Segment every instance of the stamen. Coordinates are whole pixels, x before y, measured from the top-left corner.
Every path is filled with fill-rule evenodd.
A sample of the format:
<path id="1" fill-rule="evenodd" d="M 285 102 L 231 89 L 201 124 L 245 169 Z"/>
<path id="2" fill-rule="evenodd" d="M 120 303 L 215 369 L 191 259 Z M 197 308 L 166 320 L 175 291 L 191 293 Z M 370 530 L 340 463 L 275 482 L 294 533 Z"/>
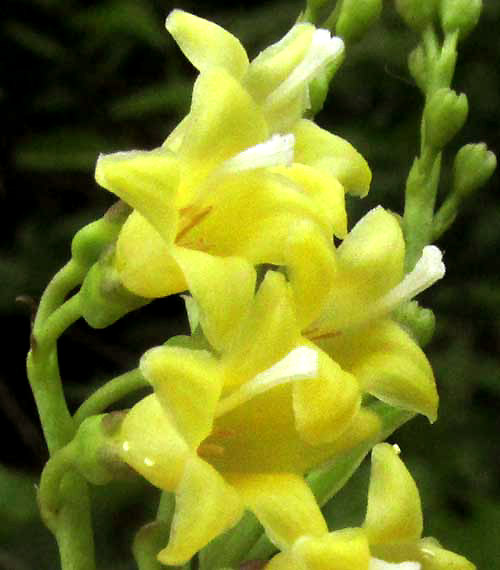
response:
<path id="1" fill-rule="evenodd" d="M 249 148 L 241 152 L 223 163 L 221 167 L 221 171 L 233 173 L 261 168 L 285 165 L 289 166 L 293 161 L 295 138 L 293 134 L 280 135 L 276 134 L 266 141 Z"/>
<path id="2" fill-rule="evenodd" d="M 304 58 L 290 74 L 267 98 L 265 102 L 265 106 L 272 106 L 279 100 L 285 98 L 299 87 L 303 85 L 307 85 L 329 64 L 339 60 L 342 56 L 344 51 L 344 43 L 341 38 L 335 36 L 331 37 L 330 32 L 325 29 L 317 29 L 313 35 L 310 47 Z"/>
<path id="3" fill-rule="evenodd" d="M 445 272 L 445 266 L 442 260 L 442 252 L 435 246 L 432 245 L 424 247 L 421 257 L 414 268 L 403 280 L 376 303 L 376 312 L 389 312 L 395 309 L 402 303 L 411 299 L 432 285 L 444 276 Z"/>
<path id="4" fill-rule="evenodd" d="M 315 341 L 318 340 L 328 338 L 333 338 L 340 335 L 342 331 L 326 331 L 322 332 L 319 328 L 315 328 L 304 332 L 303 334 L 308 338 Z"/>
<path id="5" fill-rule="evenodd" d="M 223 456 L 225 452 L 224 447 L 220 446 L 221 445 L 206 443 L 202 443 L 198 448 L 197 452 L 200 457 L 210 458 L 211 457 L 219 457 Z"/>
<path id="6" fill-rule="evenodd" d="M 194 214 L 189 215 L 189 211 L 192 209 L 196 212 L 195 208 L 189 207 L 180 210 L 181 215 L 185 215 L 188 214 L 186 222 L 188 222 L 184 226 L 178 233 L 176 237 L 176 242 L 179 243 L 187 233 L 202 221 L 208 214 L 211 210 L 211 205 L 201 210 Z"/>
<path id="7" fill-rule="evenodd" d="M 394 563 L 388 562 L 375 558 L 371 558 L 369 570 L 421 570 L 421 563 L 414 561 L 408 561 L 400 563 Z"/>
<path id="8" fill-rule="evenodd" d="M 239 389 L 220 401 L 216 410 L 215 417 L 219 417 L 256 396 L 265 392 L 276 386 L 287 383 L 316 377 L 318 373 L 318 355 L 316 351 L 306 346 L 300 346 L 289 352 L 286 356 L 269 368 L 258 374 L 251 380 L 242 385 Z"/>

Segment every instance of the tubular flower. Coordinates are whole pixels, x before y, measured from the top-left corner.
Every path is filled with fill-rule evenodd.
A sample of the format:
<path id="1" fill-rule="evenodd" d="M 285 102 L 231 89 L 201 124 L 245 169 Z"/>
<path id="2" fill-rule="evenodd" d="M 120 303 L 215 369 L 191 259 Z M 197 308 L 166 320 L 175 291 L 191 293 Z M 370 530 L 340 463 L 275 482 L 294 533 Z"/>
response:
<path id="1" fill-rule="evenodd" d="M 325 534 L 320 537 L 304 536 L 298 539 L 291 548 L 275 556 L 265 568 L 271 570 L 349 570 L 353 568 L 357 570 L 451 570 L 474 570 L 475 566 L 463 557 L 445 549 L 433 538 L 421 538 L 423 522 L 420 498 L 415 482 L 399 457 L 399 449 L 386 443 L 376 445 L 372 452 L 372 467 L 369 487 L 367 511 L 362 528 L 351 528 Z"/>
<path id="2" fill-rule="evenodd" d="M 256 276 L 252 267 L 238 258 L 225 258 L 224 263 L 241 265 L 241 281 L 236 288 L 251 292 L 245 300 L 241 294 L 237 303 L 228 300 L 224 307 L 214 301 L 212 289 L 195 268 L 187 272 L 189 286 L 200 308 L 200 323 L 211 323 L 205 330 L 211 343 L 219 347 L 220 356 L 206 351 L 170 346 L 156 347 L 141 358 L 140 370 L 154 388 L 154 394 L 137 403 L 126 416 L 121 427 L 118 443 L 122 459 L 157 487 L 176 493 L 176 508 L 168 546 L 159 553 L 159 561 L 169 565 L 182 564 L 215 537 L 237 523 L 245 507 L 253 511 L 279 549 L 288 549 L 303 535 L 319 537 L 327 533 L 326 523 L 303 475 L 312 468 L 378 434 L 380 423 L 375 414 L 362 408 L 359 387 L 354 376 L 344 371 L 323 352 L 301 336 L 295 317 L 289 288 L 282 273 L 268 271 L 255 296 L 252 291 Z M 222 282 L 226 280 L 222 273 L 215 277 Z"/>
<path id="3" fill-rule="evenodd" d="M 329 292 L 322 297 L 327 299 L 320 309 L 320 313 L 314 322 L 307 324 L 307 318 L 302 319 L 305 336 L 313 341 L 327 353 L 345 370 L 356 376 L 362 390 L 391 405 L 425 415 L 432 421 L 436 419 L 438 399 L 432 370 L 423 352 L 412 338 L 391 316 L 391 312 L 442 277 L 445 271 L 438 248 L 431 246 L 425 248 L 421 259 L 413 271 L 403 278 L 404 242 L 399 223 L 393 215 L 378 207 L 366 214 L 344 240 L 335 253 L 335 266 Z M 318 314 L 318 306 L 304 293 L 295 300 L 301 311 L 307 314 Z M 313 291 L 325 286 L 321 273 L 310 278 L 319 284 L 310 283 L 308 287 Z M 294 287 L 297 295 L 306 287 L 300 283 L 302 278 L 296 268 L 296 275 L 291 271 L 291 281 L 295 278 L 298 282 Z M 301 303 L 307 308 L 300 309 Z"/>
<path id="4" fill-rule="evenodd" d="M 238 40 L 219 26 L 176 9 L 167 20 L 167 26 L 187 56 L 201 72 L 195 83 L 190 111 L 161 147 L 152 151 L 133 151 L 100 156 L 96 168 L 96 181 L 135 208 L 118 236 L 114 265 L 125 288 L 148 299 L 186 290 L 186 279 L 180 267 L 187 251 L 204 251 L 215 257 L 241 256 L 255 263 L 283 264 L 283 249 L 291 229 L 302 220 L 312 221 L 325 237 L 345 236 L 347 228 L 343 190 L 363 195 L 368 191 L 371 174 L 366 162 L 346 141 L 321 129 L 306 119 L 301 119 L 310 81 L 324 66 L 336 61 L 343 49 L 340 40 L 308 24 L 297 24 L 283 40 L 265 50 L 251 64 Z"/>

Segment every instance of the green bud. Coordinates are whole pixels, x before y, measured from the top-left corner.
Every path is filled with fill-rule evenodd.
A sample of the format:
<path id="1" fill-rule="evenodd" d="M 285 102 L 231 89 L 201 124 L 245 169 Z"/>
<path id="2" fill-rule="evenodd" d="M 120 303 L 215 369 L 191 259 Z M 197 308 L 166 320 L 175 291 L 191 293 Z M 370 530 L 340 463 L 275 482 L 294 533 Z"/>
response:
<path id="1" fill-rule="evenodd" d="M 91 267 L 85 278 L 80 291 L 81 300 L 82 316 L 91 327 L 99 329 L 107 327 L 126 314 L 147 304 L 150 300 L 133 294 L 123 286 L 116 271 L 113 266 L 114 251 L 101 256 L 100 260 Z"/>
<path id="2" fill-rule="evenodd" d="M 88 268 L 96 262 L 106 247 L 115 241 L 122 226 L 131 211 L 130 207 L 120 200 L 105 213 L 104 217 L 85 226 L 76 233 L 72 241 L 71 249 L 73 259 L 84 267 Z"/>
<path id="3" fill-rule="evenodd" d="M 458 31 L 460 39 L 465 38 L 469 33 L 478 23 L 482 7 L 482 0 L 441 0 L 439 13 L 443 31 L 448 34 Z"/>
<path id="4" fill-rule="evenodd" d="M 72 462 L 75 468 L 91 483 L 97 485 L 105 484 L 116 478 L 128 477 L 132 472 L 128 465 L 121 461 L 117 452 L 116 445 L 108 433 L 106 422 L 107 413 L 103 415 L 92 416 L 83 421 L 70 445 L 72 453 Z"/>
<path id="5" fill-rule="evenodd" d="M 347 42 L 353 42 L 358 40 L 365 34 L 367 30 L 375 24 L 379 17 L 382 9 L 382 0 L 343 0 L 340 13 L 336 25 L 336 34 L 343 38 Z"/>
<path id="6" fill-rule="evenodd" d="M 411 301 L 400 307 L 396 310 L 395 315 L 396 320 L 407 330 L 422 348 L 429 343 L 433 336 L 435 328 L 435 317 L 432 310 L 420 307 L 416 301 Z"/>
<path id="7" fill-rule="evenodd" d="M 436 17 L 438 0 L 396 0 L 396 10 L 408 26 L 419 32 L 423 30 L 428 25 L 432 23 Z"/>
<path id="8" fill-rule="evenodd" d="M 424 122 L 425 142 L 435 148 L 443 148 L 460 130 L 463 126 L 467 117 L 468 109 L 468 102 L 465 94 L 458 95 L 456 92 L 448 88 L 441 88 L 434 92 L 427 102 L 424 112 Z"/>
<path id="9" fill-rule="evenodd" d="M 408 65 L 410 73 L 421 90 L 425 93 L 427 89 L 428 79 L 429 76 L 424 47 L 420 43 L 415 49 L 410 52 L 408 59 Z"/>
<path id="10" fill-rule="evenodd" d="M 468 144 L 462 147 L 458 152 L 455 158 L 453 168 L 453 192 L 459 196 L 464 197 L 470 194 L 485 184 L 492 175 L 496 167 L 496 158 L 494 153 L 488 150 L 487 145 L 481 142 L 476 144 Z"/>

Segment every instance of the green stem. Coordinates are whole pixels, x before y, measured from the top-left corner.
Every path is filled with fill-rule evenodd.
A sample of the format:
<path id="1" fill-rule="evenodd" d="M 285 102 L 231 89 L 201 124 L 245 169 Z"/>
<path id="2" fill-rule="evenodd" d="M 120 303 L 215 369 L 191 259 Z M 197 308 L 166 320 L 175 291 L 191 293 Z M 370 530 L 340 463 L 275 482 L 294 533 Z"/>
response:
<path id="1" fill-rule="evenodd" d="M 27 360 L 27 373 L 37 406 L 48 448 L 52 458 L 42 476 L 44 490 L 41 497 L 42 515 L 55 535 L 59 548 L 62 570 L 95 570 L 94 549 L 90 513 L 90 502 L 87 483 L 79 474 L 70 470 L 70 449 L 65 447 L 75 435 L 75 426 L 68 409 L 59 372 L 57 353 L 57 339 L 80 315 L 80 301 L 78 293 L 65 303 L 66 296 L 84 279 L 85 269 L 72 260 L 57 273 L 47 287 L 40 301 L 32 331 L 31 348 Z"/>
<path id="2" fill-rule="evenodd" d="M 199 556 L 200 566 L 200 570 L 210 570 L 216 568 L 235 567 L 239 565 L 241 561 L 247 558 L 247 554 L 261 537 L 262 533 L 262 527 L 254 515 L 247 511 L 239 523 L 235 527 L 224 534 L 216 538 L 200 552 Z"/>
<path id="3" fill-rule="evenodd" d="M 60 490 L 62 479 L 71 467 L 73 462 L 73 451 L 71 445 L 67 445 L 53 454 L 46 464 L 42 472 L 38 494 L 38 499 L 40 511 L 45 523 L 55 535 L 57 531 L 57 514 L 61 506 L 61 501 Z"/>
<path id="4" fill-rule="evenodd" d="M 148 384 L 140 372 L 138 368 L 120 375 L 108 382 L 97 390 L 82 403 L 75 413 L 73 419 L 77 427 L 88 417 L 102 413 L 112 404 L 134 391 L 139 390 L 148 386 Z"/>
<path id="5" fill-rule="evenodd" d="M 59 549 L 62 570 L 95 570 L 93 537 L 90 514 L 90 503 L 88 485 L 82 476 L 73 470 L 73 461 L 76 449 L 70 443 L 54 453 L 47 463 L 42 473 L 38 495 L 39 506 L 43 520 L 56 537 Z"/>
<path id="6" fill-rule="evenodd" d="M 33 333 L 37 336 L 43 331 L 47 319 L 64 301 L 69 292 L 83 281 L 86 272 L 84 268 L 73 260 L 70 260 L 53 278 L 48 285 L 40 301 L 37 311 Z"/>
<path id="7" fill-rule="evenodd" d="M 403 229 L 406 243 L 405 272 L 411 272 L 421 255 L 423 248 L 432 242 L 434 210 L 441 168 L 441 154 L 433 149 L 424 149 L 420 158 L 416 158 L 409 174 L 405 191 L 405 201 L 403 221 Z"/>
<path id="8" fill-rule="evenodd" d="M 70 471 L 65 474 L 60 487 L 60 495 L 61 507 L 57 517 L 56 539 L 58 544 L 62 570 L 95 570 L 94 547 L 90 509 L 90 499 L 88 485 L 82 476 L 74 471 Z"/>
<path id="9" fill-rule="evenodd" d="M 434 241 L 440 238 L 452 224 L 456 217 L 460 200 L 457 194 L 450 194 L 442 204 L 434 217 L 432 239 Z"/>
<path id="10" fill-rule="evenodd" d="M 54 345 L 59 337 L 75 322 L 81 317 L 81 296 L 77 293 L 67 301 L 57 308 L 53 312 L 46 320 L 42 333 L 35 337 L 38 344 L 42 343 L 50 346 Z"/>
<path id="11" fill-rule="evenodd" d="M 342 0 L 338 0 L 334 8 L 327 19 L 323 23 L 320 28 L 325 28 L 333 32 L 341 11 L 342 5 Z"/>

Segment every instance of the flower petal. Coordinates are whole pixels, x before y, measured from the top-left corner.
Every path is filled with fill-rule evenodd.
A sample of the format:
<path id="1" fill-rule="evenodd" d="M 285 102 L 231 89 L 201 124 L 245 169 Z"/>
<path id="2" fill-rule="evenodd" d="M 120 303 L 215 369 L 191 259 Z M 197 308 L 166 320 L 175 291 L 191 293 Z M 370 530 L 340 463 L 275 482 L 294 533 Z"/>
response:
<path id="1" fill-rule="evenodd" d="M 161 563 L 171 566 L 179 566 L 189 560 L 215 537 L 224 532 L 236 524 L 243 514 L 243 505 L 239 496 L 233 487 L 227 483 L 215 469 L 197 456 L 192 456 L 187 462 L 181 481 L 176 490 L 176 508 L 172 524 L 169 542 L 166 548 L 159 553 L 158 559 Z"/>
<path id="2" fill-rule="evenodd" d="M 290 553 L 292 557 L 301 560 L 306 570 L 368 570 L 370 561 L 370 551 L 366 536 L 362 529 L 354 528 L 349 528 L 333 532 L 319 538 L 305 536 L 299 539 L 292 548 Z"/>
<path id="3" fill-rule="evenodd" d="M 226 389 L 239 386 L 260 372 L 266 370 L 292 350 L 299 343 L 299 331 L 296 322 L 291 298 L 283 275 L 273 271 L 268 271 L 265 276 L 254 299 L 253 304 L 230 351 L 222 357 L 221 363 L 224 370 L 225 379 L 224 384 Z"/>
<path id="4" fill-rule="evenodd" d="M 238 79 L 244 74 L 248 66 L 248 58 L 245 50 L 238 39 L 223 28 L 214 23 L 178 9 L 174 9 L 168 16 L 166 22 L 166 27 L 190 62 L 202 73 L 214 67 L 221 67 Z"/>
<path id="5" fill-rule="evenodd" d="M 296 135 L 295 161 L 302 163 L 324 170 L 338 179 L 349 193 L 363 197 L 368 193 L 371 180 L 371 172 L 364 158 L 345 140 L 319 127 L 311 121 L 304 119 L 296 124 L 292 132 Z"/>
<path id="6" fill-rule="evenodd" d="M 116 245 L 115 265 L 124 286 L 135 294 L 148 298 L 157 298 L 187 290 L 187 285 L 184 276 L 177 263 L 171 254 L 171 246 L 139 212 L 133 211 L 122 227 Z"/>
<path id="7" fill-rule="evenodd" d="M 178 206 L 183 208 L 196 197 L 201 183 L 219 164 L 248 148 L 269 139 L 269 132 L 263 115 L 257 104 L 235 78 L 221 68 L 214 68 L 200 75 L 194 84 L 192 103 L 181 145 L 178 151 L 179 163 L 182 167 Z"/>
<path id="8" fill-rule="evenodd" d="M 371 545 L 419 540 L 423 526 L 420 498 L 415 482 L 399 457 L 395 448 L 388 444 L 379 444 L 372 450 L 372 462 L 366 518 L 363 526 L 368 536 Z"/>
<path id="9" fill-rule="evenodd" d="M 176 247 L 173 251 L 174 258 L 183 270 L 189 290 L 200 307 L 200 322 L 204 333 L 212 346 L 219 351 L 227 349 L 232 343 L 237 332 L 237 323 L 241 323 L 243 317 L 248 310 L 253 299 L 256 277 L 254 268 L 244 258 L 234 257 L 219 258 L 199 251 Z"/>
<path id="10" fill-rule="evenodd" d="M 319 331 L 342 333 L 347 329 L 355 327 L 367 320 L 371 317 L 376 301 L 402 280 L 405 247 L 402 232 L 398 223 L 394 216 L 379 206 L 367 213 L 355 226 L 337 250 L 337 263 L 338 269 L 336 279 L 323 313 L 316 324 Z"/>
<path id="11" fill-rule="evenodd" d="M 301 476 L 290 473 L 277 473 L 257 474 L 234 474 L 229 476 L 231 483 L 239 492 L 245 504 L 256 516 L 265 529 L 267 536 L 278 548 L 283 549 L 289 548 L 301 535 L 320 536 L 327 532 L 327 526 L 319 507 L 310 489 Z"/>
<path id="12" fill-rule="evenodd" d="M 297 429 L 303 439 L 312 445 L 317 445 L 331 442 L 338 438 L 350 425 L 354 416 L 359 410 L 361 398 L 358 382 L 354 376 L 343 370 L 322 351 L 318 351 L 319 363 L 319 377 L 302 381 L 294 384 L 293 389 L 293 407 Z"/>
<path id="13" fill-rule="evenodd" d="M 333 243 L 327 241 L 324 236 L 314 224 L 304 220 L 292 227 L 285 251 L 285 262 L 294 300 L 297 317 L 300 328 L 304 329 L 319 317 L 332 287 L 335 281 L 337 265 Z"/>
<path id="14" fill-rule="evenodd" d="M 209 212 L 199 225 L 190 231 L 190 239 L 196 239 L 203 236 L 211 253 L 219 255 L 238 255 L 246 258 L 255 263 L 272 263 L 281 266 L 284 262 L 284 249 L 290 233 L 300 220 L 308 219 L 317 224 L 325 234 L 330 235 L 331 225 L 321 210 L 324 206 L 307 195 L 300 186 L 283 176 L 263 170 L 258 170 L 225 175 L 214 179 L 212 188 L 201 203 L 203 208 L 210 208 Z"/>
<path id="15" fill-rule="evenodd" d="M 329 233 L 333 233 L 340 238 L 344 238 L 347 233 L 347 218 L 345 206 L 345 199 L 344 188 L 337 179 L 328 173 L 300 163 L 296 162 L 289 167 L 278 167 L 273 170 L 278 173 L 297 184 L 318 206 L 321 214 L 325 217 L 324 226 L 329 228 Z"/>
<path id="16" fill-rule="evenodd" d="M 95 175 L 97 183 L 112 192 L 142 214 L 156 229 L 167 242 L 172 240 L 177 228 L 177 212 L 174 207 L 179 181 L 179 163 L 174 154 L 166 149 L 161 148 L 150 151 L 140 151 L 120 152 L 100 156 L 97 162 Z"/>
<path id="17" fill-rule="evenodd" d="M 243 84 L 256 100 L 260 103 L 285 80 L 305 56 L 310 46 L 315 29 L 312 24 L 302 23 L 294 26 L 281 40 L 262 51 L 251 63 L 243 80 Z"/>
<path id="18" fill-rule="evenodd" d="M 222 387 L 222 379 L 217 367 L 217 360 L 207 352 L 202 350 L 192 350 L 180 347 L 162 346 L 147 351 L 140 360 L 140 369 L 144 377 L 153 385 L 157 398 L 183 438 L 187 442 L 191 449 L 196 449 L 199 445 L 211 432 L 215 411 L 220 395 Z"/>
<path id="19" fill-rule="evenodd" d="M 421 555 L 422 567 L 425 570 L 476 570 L 476 566 L 464 557 L 441 547 L 437 541 L 431 538 L 425 538 L 418 542 L 418 547 Z"/>
<path id="20" fill-rule="evenodd" d="M 425 415 L 433 422 L 437 417 L 438 397 L 432 370 L 424 353 L 412 338 L 398 325 L 389 318 L 378 322 L 367 328 L 358 330 L 355 334 L 342 334 L 334 338 L 317 341 L 318 345 L 322 348 L 344 368 L 356 376 L 363 391 L 368 392 L 386 403 L 407 410 Z"/>
<path id="21" fill-rule="evenodd" d="M 157 487 L 167 491 L 173 491 L 180 480 L 190 453 L 189 448 L 167 416 L 155 395 L 150 395 L 139 402 L 127 413 L 120 427 L 118 439 L 120 455 L 123 461 L 129 465 Z"/>

